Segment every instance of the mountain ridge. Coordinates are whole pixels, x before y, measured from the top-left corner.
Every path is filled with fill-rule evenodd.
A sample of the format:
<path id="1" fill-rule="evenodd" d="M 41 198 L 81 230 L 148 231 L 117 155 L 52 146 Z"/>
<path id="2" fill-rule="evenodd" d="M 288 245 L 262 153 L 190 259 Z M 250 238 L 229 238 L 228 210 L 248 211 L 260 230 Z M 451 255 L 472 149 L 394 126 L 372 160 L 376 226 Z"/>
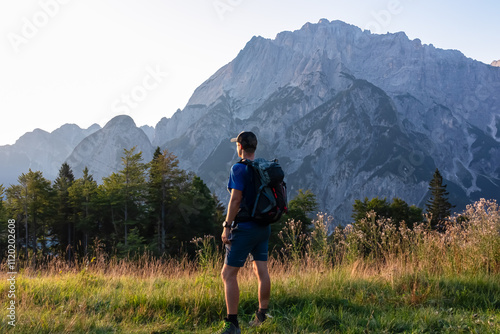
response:
<path id="1" fill-rule="evenodd" d="M 302 141 L 293 141 L 296 136 L 310 144 L 305 152 L 318 149 L 312 143 L 326 134 L 309 129 L 300 136 L 290 129 L 293 124 L 339 93 L 347 91 L 354 80 L 362 79 L 384 92 L 389 97 L 387 104 L 393 104 L 400 129 L 414 144 L 394 161 L 389 173 L 376 173 L 359 179 L 359 188 L 367 193 L 357 192 L 356 196 L 393 196 L 397 193 L 389 189 L 389 180 L 419 172 L 419 180 L 424 174 L 430 180 L 435 167 L 440 168 L 456 189 L 457 199 L 477 194 L 476 174 L 481 172 L 481 165 L 472 163 L 475 159 L 493 165 L 499 160 L 494 156 L 474 158 L 473 146 L 476 141 L 468 128 L 474 127 L 486 138 L 497 132 L 499 101 L 494 93 L 500 86 L 500 72 L 483 63 L 472 60 L 456 50 L 440 50 L 431 45 L 422 45 L 419 39 L 410 41 L 404 33 L 376 35 L 349 25 L 325 20 L 318 24 L 307 23 L 299 31 L 278 33 L 276 40 L 253 37 L 234 60 L 220 69 L 196 90 L 185 109 L 174 116 L 183 121 L 181 137 L 171 141 L 167 136 L 158 142 L 182 156 L 183 167 L 204 175 L 212 189 L 223 188 L 224 175 L 212 170 L 207 173 L 202 169 L 213 164 L 202 162 L 198 164 L 194 156 L 203 157 L 203 152 L 216 152 L 208 158 L 218 157 L 221 161 L 217 165 L 220 170 L 228 169 L 232 153 L 224 148 L 222 139 L 197 135 L 203 133 L 205 118 L 215 115 L 222 121 L 217 131 L 220 138 L 228 138 L 243 129 L 257 131 L 263 146 L 259 148 L 263 155 L 280 157 L 292 175 L 314 171 L 299 162 L 309 155 L 296 152 L 294 157 L 286 156 L 295 149 L 285 145 L 273 146 L 273 142 L 283 142 L 279 131 L 292 133 L 292 142 L 297 146 Z M 422 204 L 426 195 L 426 184 L 412 185 L 413 189 L 401 191 L 411 204 Z M 340 209 L 341 220 L 349 220 L 350 205 L 345 203 L 342 208 L 320 195 L 321 209 L 331 211 L 332 206 Z M 248 85 L 263 81 L 263 94 L 253 94 Z M 498 171 L 490 171 L 490 180 L 481 180 L 490 185 L 498 182 Z M 498 138 L 488 142 L 488 149 L 498 152 Z M 304 178 L 303 185 L 310 185 L 315 173 Z M 327 194 L 316 185 L 313 190 Z M 218 195 L 228 198 L 221 189 Z M 459 207 L 464 207 L 467 201 L 461 201 Z M 456 174 L 465 175 L 463 182 Z M 321 171 L 330 179 L 329 171 Z M 350 187 L 344 184 L 341 193 Z M 162 138 L 162 134 L 157 132 L 156 138 Z M 187 148 L 180 147 L 200 142 Z M 162 130 L 160 121 L 156 129 Z"/>
<path id="2" fill-rule="evenodd" d="M 121 168 L 121 158 L 124 153 L 124 149 L 129 150 L 136 146 L 136 152 L 142 152 L 142 156 L 145 161 L 151 160 L 153 155 L 153 148 L 147 135 L 141 128 L 137 127 L 133 119 L 127 115 L 120 115 L 114 117 L 101 129 L 88 136 L 78 144 L 67 158 L 66 161 L 73 169 L 76 177 L 80 177 L 84 168 L 87 167 L 96 180 L 100 180 L 104 177 L 110 176 L 111 172 L 118 172 Z"/>
<path id="3" fill-rule="evenodd" d="M 354 199 L 369 197 L 399 197 L 411 204 L 424 205 L 428 184 L 436 167 L 440 170 L 449 186 L 450 195 L 459 209 L 481 196 L 497 199 L 500 192 L 500 90 L 500 69 L 468 58 L 459 51 L 438 49 L 432 45 L 423 45 L 419 39 L 410 40 L 405 33 L 377 35 L 343 22 L 323 19 L 316 23 L 306 23 L 299 30 L 279 32 L 273 40 L 254 36 L 232 61 L 220 68 L 194 91 L 185 108 L 168 118 L 164 117 L 155 126 L 138 128 L 129 116 L 117 116 L 103 128 L 89 135 L 76 145 L 67 160 L 76 172 L 87 163 L 97 179 L 119 168 L 119 155 L 134 146 L 141 150 L 146 162 L 150 158 L 154 147 L 159 146 L 178 155 L 181 168 L 197 173 L 224 203 L 229 198 L 226 189 L 228 170 L 237 157 L 229 139 L 242 130 L 253 130 L 259 138 L 258 156 L 270 158 L 278 158 L 285 169 L 291 197 L 300 189 L 310 189 L 317 194 L 320 210 L 332 213 L 339 224 L 349 222 Z"/>
<path id="4" fill-rule="evenodd" d="M 61 165 L 77 144 L 87 136 L 100 129 L 100 125 L 94 124 L 84 130 L 75 124 L 65 124 L 50 133 L 44 130 L 38 129 L 26 133 L 22 136 L 12 145 L 8 145 L 0 146 L 0 184 L 8 185 L 13 184 L 22 173 L 26 173 L 30 169 L 42 171 L 46 177 L 53 180 L 56 176 Z"/>

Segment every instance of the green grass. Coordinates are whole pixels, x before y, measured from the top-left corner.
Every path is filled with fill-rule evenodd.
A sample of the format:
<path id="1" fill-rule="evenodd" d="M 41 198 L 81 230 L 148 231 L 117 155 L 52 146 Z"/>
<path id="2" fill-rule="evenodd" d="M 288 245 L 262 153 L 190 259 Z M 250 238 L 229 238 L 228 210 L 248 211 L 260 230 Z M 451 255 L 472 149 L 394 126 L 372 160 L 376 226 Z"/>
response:
<path id="1" fill-rule="evenodd" d="M 333 236 L 327 237 L 329 217 L 319 214 L 309 235 L 296 234 L 301 230 L 299 222 L 288 221 L 280 234 L 285 246 L 279 261 L 272 258 L 269 263 L 272 282 L 270 313 L 273 317 L 258 328 L 247 328 L 257 307 L 257 283 L 250 266 L 244 267 L 239 273 L 240 291 L 239 320 L 244 333 L 500 333 L 500 208 L 495 202 L 482 200 L 468 207 L 462 218 L 449 225 L 443 234 L 420 225 L 411 230 L 404 227 L 397 228 L 388 220 L 367 219 L 367 233 L 358 233 L 352 229 L 336 229 Z M 154 258 L 146 254 L 136 260 L 108 258 L 98 253 L 88 262 L 69 266 L 63 260 L 39 261 L 42 268 L 34 269 L 28 265 L 16 276 L 16 327 L 8 325 L 7 313 L 9 284 L 5 272 L 0 273 L 0 333 L 211 333 L 217 330 L 225 313 L 223 286 L 219 273 L 222 263 L 222 252 L 215 244 L 212 235 L 193 240 L 198 248 L 196 261 Z M 367 245 L 375 251 L 364 255 L 360 250 Z"/>
<path id="2" fill-rule="evenodd" d="M 500 275 L 430 276 L 422 273 L 404 274 L 392 277 L 349 266 L 333 269 L 296 268 L 275 264 L 271 270 L 273 283 L 270 312 L 273 318 L 260 328 L 252 329 L 247 326 L 257 305 L 257 284 L 248 267 L 241 272 L 240 322 L 244 333 L 500 333 Z M 220 320 L 226 315 L 222 283 L 217 270 L 208 269 L 169 277 L 162 275 L 105 274 L 101 272 L 85 271 L 33 276 L 20 273 L 17 278 L 17 319 L 15 329 L 7 324 L 6 299 L 2 304 L 0 333 L 210 333 L 219 328 Z M 0 282 L 1 295 L 6 297 L 8 287 L 5 279 Z"/>

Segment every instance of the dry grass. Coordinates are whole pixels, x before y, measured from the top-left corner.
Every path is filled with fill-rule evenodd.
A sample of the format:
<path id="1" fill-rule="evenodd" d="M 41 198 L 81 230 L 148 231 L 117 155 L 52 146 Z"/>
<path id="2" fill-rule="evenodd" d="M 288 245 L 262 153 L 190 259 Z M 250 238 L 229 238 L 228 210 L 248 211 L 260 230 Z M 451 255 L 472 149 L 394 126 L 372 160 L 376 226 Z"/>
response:
<path id="1" fill-rule="evenodd" d="M 334 233 L 337 256 L 342 263 L 354 263 L 360 260 L 376 266 L 380 272 L 385 272 L 389 267 L 389 272 L 399 271 L 403 273 L 420 272 L 424 271 L 435 274 L 488 273 L 500 273 L 500 212 L 498 204 L 494 201 L 487 201 L 483 199 L 473 204 L 468 206 L 466 211 L 455 217 L 451 217 L 446 223 L 445 230 L 441 232 L 430 229 L 429 224 L 423 223 L 410 229 L 403 223 L 398 227 L 389 219 L 375 219 L 375 214 L 371 213 L 362 221 L 363 229 L 351 226 Z"/>
<path id="2" fill-rule="evenodd" d="M 447 333 L 500 331 L 500 209 L 494 201 L 481 200 L 467 208 L 463 214 L 451 219 L 443 233 L 430 230 L 424 223 L 410 230 L 403 224 L 397 228 L 390 220 L 375 220 L 373 215 L 366 218 L 367 229 L 362 233 L 353 226 L 327 233 L 332 218 L 319 214 L 310 234 L 297 233 L 301 230 L 300 222 L 290 221 L 282 235 L 284 246 L 280 257 L 270 257 L 269 268 L 273 283 L 272 310 L 275 317 L 263 330 L 268 333 L 286 333 L 439 332 Z M 61 258 L 44 259 L 36 269 L 28 266 L 18 272 L 18 325 L 15 330 L 24 333 L 194 333 L 210 333 L 217 325 L 216 321 L 224 316 L 223 288 L 219 273 L 223 262 L 222 249 L 217 246 L 212 235 L 192 240 L 198 247 L 197 260 L 191 261 L 185 257 L 177 259 L 159 259 L 147 254 L 133 260 L 110 258 L 98 247 L 90 259 L 70 265 Z M 240 305 L 242 317 L 250 317 L 256 306 L 256 281 L 249 263 L 239 273 L 241 294 Z M 0 331 L 15 331 L 5 323 L 4 306 Z M 0 294 L 5 295 L 8 288 L 2 271 Z M 364 252 L 368 247 L 372 252 Z"/>

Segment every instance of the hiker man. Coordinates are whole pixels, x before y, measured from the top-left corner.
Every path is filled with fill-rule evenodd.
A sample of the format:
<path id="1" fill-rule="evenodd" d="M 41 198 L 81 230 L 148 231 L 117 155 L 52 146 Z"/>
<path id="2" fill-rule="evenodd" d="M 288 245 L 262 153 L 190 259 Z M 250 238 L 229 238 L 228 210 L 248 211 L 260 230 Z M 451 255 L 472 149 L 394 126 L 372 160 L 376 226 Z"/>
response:
<path id="1" fill-rule="evenodd" d="M 266 320 L 266 314 L 269 302 L 271 286 L 267 263 L 268 259 L 268 244 L 271 231 L 269 225 L 260 225 L 253 221 L 246 221 L 241 219 L 245 214 L 246 209 L 252 207 L 256 196 L 253 184 L 254 180 L 251 168 L 243 163 L 237 163 L 232 166 L 228 184 L 228 189 L 231 195 L 227 211 L 226 219 L 223 224 L 222 240 L 226 248 L 225 262 L 221 274 L 224 286 L 227 314 L 223 328 L 219 334 L 241 333 L 237 317 L 239 300 L 239 290 L 237 278 L 238 271 L 244 264 L 249 253 L 253 262 L 253 268 L 258 280 L 258 294 L 259 306 L 255 318 L 249 325 L 257 326 Z M 243 160 L 254 160 L 257 146 L 257 139 L 254 133 L 243 131 L 235 138 L 231 139 L 231 142 L 236 142 L 238 156 Z"/>

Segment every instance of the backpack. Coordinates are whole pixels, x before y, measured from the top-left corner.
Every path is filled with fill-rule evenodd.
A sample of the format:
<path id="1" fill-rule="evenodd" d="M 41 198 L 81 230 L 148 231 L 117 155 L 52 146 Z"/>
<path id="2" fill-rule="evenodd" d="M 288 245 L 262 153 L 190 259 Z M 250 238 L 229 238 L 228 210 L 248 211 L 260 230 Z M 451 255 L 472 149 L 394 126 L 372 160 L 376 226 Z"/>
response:
<path id="1" fill-rule="evenodd" d="M 284 181 L 284 172 L 276 159 L 271 161 L 259 158 L 253 161 L 241 159 L 239 162 L 248 166 L 253 171 L 253 182 L 255 189 L 255 200 L 252 207 L 248 208 L 241 208 L 236 217 L 236 222 L 241 221 L 254 221 L 262 225 L 267 225 L 278 221 L 284 213 L 288 212 L 287 203 L 286 183 Z"/>

